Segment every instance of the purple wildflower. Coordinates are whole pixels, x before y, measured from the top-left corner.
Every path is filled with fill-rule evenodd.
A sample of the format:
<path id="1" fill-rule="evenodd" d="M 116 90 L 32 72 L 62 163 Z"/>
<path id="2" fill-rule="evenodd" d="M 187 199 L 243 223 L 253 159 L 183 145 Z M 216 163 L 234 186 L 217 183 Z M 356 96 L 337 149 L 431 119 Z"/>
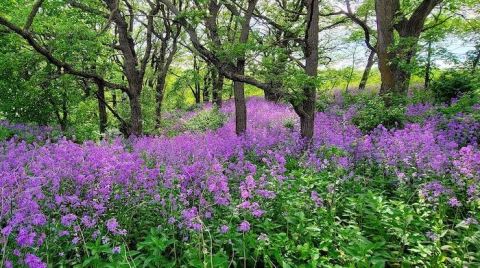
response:
<path id="1" fill-rule="evenodd" d="M 239 225 L 238 229 L 240 232 L 244 232 L 244 233 L 249 231 L 250 229 L 250 223 L 247 221 L 246 220 L 242 221 Z"/>
<path id="2" fill-rule="evenodd" d="M 46 268 L 47 266 L 40 258 L 35 255 L 31 254 L 32 253 L 27 253 L 24 260 L 25 264 L 30 268 Z"/>
<path id="3" fill-rule="evenodd" d="M 317 192 L 316 191 L 312 191 L 310 196 L 312 200 L 318 208 L 319 207 L 323 207 L 324 203 L 323 199 L 320 197 L 319 196 Z"/>
<path id="4" fill-rule="evenodd" d="M 227 233 L 229 231 L 229 227 L 226 225 L 222 225 L 220 228 L 220 233 L 223 234 Z"/>
<path id="5" fill-rule="evenodd" d="M 73 222 L 77 219 L 77 216 L 73 214 L 68 214 L 63 216 L 62 215 L 61 222 L 64 226 L 71 226 Z"/>
<path id="6" fill-rule="evenodd" d="M 121 252 L 121 248 L 119 246 L 115 246 L 117 247 L 112 248 L 112 253 L 115 254 L 119 254 Z"/>
<path id="7" fill-rule="evenodd" d="M 461 206 L 461 202 L 455 197 L 453 197 L 448 200 L 448 204 L 452 207 L 459 207 Z"/>

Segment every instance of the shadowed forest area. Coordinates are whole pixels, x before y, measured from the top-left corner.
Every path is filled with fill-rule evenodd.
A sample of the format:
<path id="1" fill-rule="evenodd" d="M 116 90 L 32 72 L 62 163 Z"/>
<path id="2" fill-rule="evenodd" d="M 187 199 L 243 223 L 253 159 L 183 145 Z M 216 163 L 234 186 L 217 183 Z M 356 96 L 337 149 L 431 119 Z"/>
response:
<path id="1" fill-rule="evenodd" d="M 480 263 L 480 0 L 44 0 L 1 0 L 0 5 L 0 267 L 286 267 L 479 267 Z"/>

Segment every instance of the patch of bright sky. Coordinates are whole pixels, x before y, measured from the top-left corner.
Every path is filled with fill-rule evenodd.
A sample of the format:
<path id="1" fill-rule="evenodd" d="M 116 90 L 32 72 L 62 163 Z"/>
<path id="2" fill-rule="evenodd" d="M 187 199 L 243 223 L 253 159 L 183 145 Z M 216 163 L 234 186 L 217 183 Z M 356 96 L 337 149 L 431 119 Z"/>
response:
<path id="1" fill-rule="evenodd" d="M 319 67 L 322 69 L 328 68 L 339 69 L 350 67 L 354 64 L 354 69 L 364 69 L 370 51 L 369 50 L 363 42 L 341 42 L 337 45 L 335 50 L 329 55 L 333 60 L 328 66 Z M 465 41 L 454 36 L 451 36 L 440 42 L 434 43 L 433 47 L 437 49 L 443 48 L 449 54 L 455 57 L 459 62 L 463 62 L 466 60 L 467 52 L 474 50 L 475 46 L 472 42 Z M 433 60 L 436 66 L 440 68 L 449 68 L 455 65 L 454 61 L 449 60 L 436 57 Z M 345 32 L 337 29 L 337 34 L 341 36 Z M 418 56 L 425 56 L 425 51 L 421 51 Z"/>

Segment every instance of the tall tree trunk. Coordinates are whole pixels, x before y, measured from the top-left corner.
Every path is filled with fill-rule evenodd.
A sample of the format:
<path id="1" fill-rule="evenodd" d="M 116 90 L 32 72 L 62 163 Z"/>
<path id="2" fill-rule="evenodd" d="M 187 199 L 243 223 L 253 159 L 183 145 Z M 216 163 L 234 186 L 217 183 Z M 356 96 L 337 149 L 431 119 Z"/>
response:
<path id="1" fill-rule="evenodd" d="M 111 91 L 112 97 L 112 105 L 113 109 L 115 109 L 116 111 L 117 107 L 117 99 L 116 90 L 112 89 Z"/>
<path id="2" fill-rule="evenodd" d="M 239 81 L 233 81 L 233 87 L 235 103 L 236 132 L 237 135 L 240 135 L 246 132 L 247 124 L 247 113 L 246 108 L 244 87 L 244 83 Z M 250 31 L 250 22 L 256 5 L 258 0 L 248 0 L 248 6 L 243 19 L 239 40 L 239 44 L 245 44 L 248 40 L 249 35 Z M 245 50 L 237 59 L 236 68 L 238 74 L 243 75 L 245 74 L 245 67 L 246 59 Z"/>
<path id="3" fill-rule="evenodd" d="M 130 129 L 129 134 L 132 135 L 138 136 L 142 134 L 143 130 L 142 117 L 141 102 L 141 98 L 140 94 L 141 90 L 136 89 L 138 90 L 133 91 L 129 94 L 130 114 Z"/>
<path id="4" fill-rule="evenodd" d="M 106 132 L 108 118 L 107 117 L 107 111 L 105 101 L 105 87 L 103 83 L 99 82 L 97 82 L 98 91 L 97 94 L 98 107 L 99 117 L 99 130 L 102 134 Z"/>
<path id="5" fill-rule="evenodd" d="M 245 133 L 247 126 L 247 113 L 245 100 L 244 87 L 244 82 L 234 81 L 233 85 L 235 105 L 236 133 L 238 135 Z M 238 72 L 241 74 L 244 74 L 245 62 L 244 60 L 238 60 L 237 63 Z"/>
<path id="6" fill-rule="evenodd" d="M 67 122 L 68 124 L 67 117 L 68 113 L 65 112 L 65 106 L 63 100 L 62 101 L 62 108 L 63 110 L 61 114 L 60 110 L 54 100 L 48 96 L 48 100 L 52 106 L 53 109 L 59 125 L 60 125 L 60 129 L 63 133 L 64 132 L 67 130 Z"/>
<path id="7" fill-rule="evenodd" d="M 409 19 L 405 18 L 400 7 L 400 0 L 375 0 L 375 5 L 378 37 L 377 40 L 377 51 L 379 62 L 379 68 L 382 80 L 382 84 L 380 92 L 383 94 L 390 93 L 404 95 L 408 92 L 409 83 L 411 76 L 411 72 L 408 67 L 415 56 L 419 37 L 423 29 L 426 19 L 433 9 L 436 6 L 442 2 L 442 0 L 423 0 L 413 11 Z M 394 31 L 398 31 L 399 43 L 395 45 L 394 40 Z M 391 104 L 389 98 L 386 98 L 387 105 Z"/>
<path id="8" fill-rule="evenodd" d="M 395 67 L 393 70 L 395 82 L 395 86 L 393 92 L 394 95 L 402 96 L 406 96 L 407 93 L 409 88 L 411 76 L 411 71 L 405 69 L 401 67 Z M 405 58 L 405 64 L 407 65 L 411 63 L 412 58 Z"/>
<path id="9" fill-rule="evenodd" d="M 62 93 L 62 111 L 63 117 L 61 126 L 62 130 L 62 131 L 66 131 L 68 127 L 68 119 L 69 115 L 68 104 L 68 96 L 66 90 L 64 89 Z"/>
<path id="10" fill-rule="evenodd" d="M 118 35 L 118 47 L 123 57 L 123 71 L 128 82 L 128 95 L 130 103 L 130 129 L 127 134 L 138 136 L 142 134 L 143 129 L 143 125 L 140 96 L 141 96 L 146 68 L 151 55 L 152 47 L 152 40 L 154 24 L 154 18 L 160 9 L 160 5 L 151 6 L 151 9 L 147 16 L 147 23 L 145 37 L 146 37 L 144 54 L 141 60 L 138 59 L 135 45 L 135 41 L 132 36 L 134 24 L 134 15 L 131 7 L 127 1 L 124 1 L 129 10 L 130 15 L 125 15 L 121 10 L 119 1 L 115 0 L 103 0 L 110 12 L 110 20 L 114 22 L 116 26 L 116 31 Z M 127 21 L 127 16 L 129 19 L 129 24 Z"/>
<path id="11" fill-rule="evenodd" d="M 376 52 L 372 50 L 370 50 L 369 56 L 367 60 L 367 63 L 362 76 L 359 86 L 359 90 L 361 91 L 365 90 L 366 86 L 370 73 L 372 67 L 373 67 L 375 60 L 374 61 Z"/>
<path id="12" fill-rule="evenodd" d="M 212 91 L 212 101 L 218 108 L 222 107 L 222 96 L 224 80 L 224 76 L 219 73 L 218 70 L 215 69 L 212 73 L 213 86 Z"/>
<path id="13" fill-rule="evenodd" d="M 315 111 L 316 89 L 316 85 L 315 81 L 318 73 L 318 46 L 319 42 L 318 38 L 319 26 L 319 0 L 305 0 L 305 4 L 307 9 L 307 16 L 305 38 L 305 73 L 312 79 L 306 82 L 303 89 L 304 95 L 301 106 L 295 109 L 300 116 L 301 136 L 309 141 L 312 140 L 314 132 Z"/>
<path id="14" fill-rule="evenodd" d="M 155 94 L 156 104 L 155 109 L 156 113 L 155 124 L 156 128 L 160 128 L 161 124 L 162 104 L 164 98 L 165 92 L 165 88 L 167 79 L 168 71 L 173 60 L 173 58 L 177 50 L 177 43 L 180 30 L 181 29 L 177 29 L 177 32 L 172 34 L 172 30 L 170 27 L 166 34 L 166 38 L 161 42 L 161 46 L 158 52 L 153 57 L 155 61 L 154 68 L 155 72 L 157 76 L 156 79 Z M 167 53 L 168 43 L 168 39 L 172 39 L 171 48 L 169 53 Z"/>
<path id="15" fill-rule="evenodd" d="M 195 54 L 194 57 L 194 69 L 195 73 L 194 86 L 193 94 L 195 99 L 195 103 L 198 104 L 201 102 L 201 95 L 200 76 L 200 67 L 197 60 L 197 56 Z"/>
<path id="16" fill-rule="evenodd" d="M 162 105 L 164 96 L 164 92 L 166 77 L 161 76 L 157 76 L 157 83 L 155 89 L 156 89 L 155 93 L 156 103 L 155 109 L 156 113 L 156 117 L 155 119 L 156 125 L 155 125 L 157 129 L 160 128 L 161 124 Z"/>
<path id="17" fill-rule="evenodd" d="M 210 68 L 208 68 L 208 70 L 203 79 L 203 86 L 202 95 L 203 101 L 204 103 L 208 103 L 210 100 L 210 89 L 212 80 Z"/>
<path id="18" fill-rule="evenodd" d="M 389 50 L 394 42 L 394 27 L 395 15 L 399 8 L 399 0 L 376 0 L 375 4 L 377 27 L 378 36 L 377 41 L 378 66 L 381 76 L 381 86 L 380 93 L 385 94 L 395 90 L 396 86 L 394 72 L 391 67 L 392 54 Z"/>
<path id="19" fill-rule="evenodd" d="M 424 88 L 427 89 L 429 88 L 431 79 L 431 74 L 432 48 L 432 42 L 430 39 L 428 42 L 427 52 L 427 56 L 425 69 L 424 84 Z"/>
<path id="20" fill-rule="evenodd" d="M 197 86 L 197 82 L 196 84 L 195 87 L 195 95 L 194 93 L 195 102 L 196 104 L 200 104 L 201 102 L 201 91 L 199 82 Z"/>

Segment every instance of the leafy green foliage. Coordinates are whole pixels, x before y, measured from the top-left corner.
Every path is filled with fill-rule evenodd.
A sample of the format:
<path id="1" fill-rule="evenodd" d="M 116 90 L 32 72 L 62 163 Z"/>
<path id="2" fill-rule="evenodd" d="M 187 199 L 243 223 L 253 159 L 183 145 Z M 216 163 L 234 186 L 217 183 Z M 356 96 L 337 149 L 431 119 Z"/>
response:
<path id="1" fill-rule="evenodd" d="M 7 128 L 0 126 L 0 141 L 7 140 L 13 137 L 14 133 L 14 132 Z"/>
<path id="2" fill-rule="evenodd" d="M 219 128 L 226 122 L 227 118 L 225 114 L 224 114 L 218 109 L 214 107 L 214 108 L 207 110 L 200 111 L 191 118 L 185 123 L 185 127 L 188 131 L 197 132 L 203 132 L 207 130 L 214 130 Z"/>
<path id="3" fill-rule="evenodd" d="M 373 129 L 380 125 L 382 125 L 388 128 L 397 127 L 401 127 L 404 120 L 405 108 L 403 102 L 404 101 L 402 97 L 393 98 L 393 105 L 387 106 L 383 98 L 377 95 L 373 95 L 370 93 L 363 93 L 365 94 L 353 95 L 348 95 L 345 101 L 349 104 L 354 104 L 358 109 L 356 115 L 352 118 L 352 122 L 365 132 Z"/>
<path id="4" fill-rule="evenodd" d="M 451 99 L 460 97 L 464 94 L 471 92 L 476 89 L 480 89 L 480 81 L 477 76 L 470 73 L 466 71 L 458 70 L 450 70 L 445 72 L 436 80 L 432 84 L 431 88 L 435 95 L 435 99 L 439 102 L 449 102 Z"/>
<path id="5" fill-rule="evenodd" d="M 479 90 L 474 92 L 470 92 L 465 94 L 459 98 L 456 102 L 449 106 L 441 109 L 442 113 L 449 117 L 454 116 L 460 113 L 466 113 L 471 115 L 478 120 L 480 120 L 480 107 L 477 106 L 480 102 L 480 94 Z"/>

